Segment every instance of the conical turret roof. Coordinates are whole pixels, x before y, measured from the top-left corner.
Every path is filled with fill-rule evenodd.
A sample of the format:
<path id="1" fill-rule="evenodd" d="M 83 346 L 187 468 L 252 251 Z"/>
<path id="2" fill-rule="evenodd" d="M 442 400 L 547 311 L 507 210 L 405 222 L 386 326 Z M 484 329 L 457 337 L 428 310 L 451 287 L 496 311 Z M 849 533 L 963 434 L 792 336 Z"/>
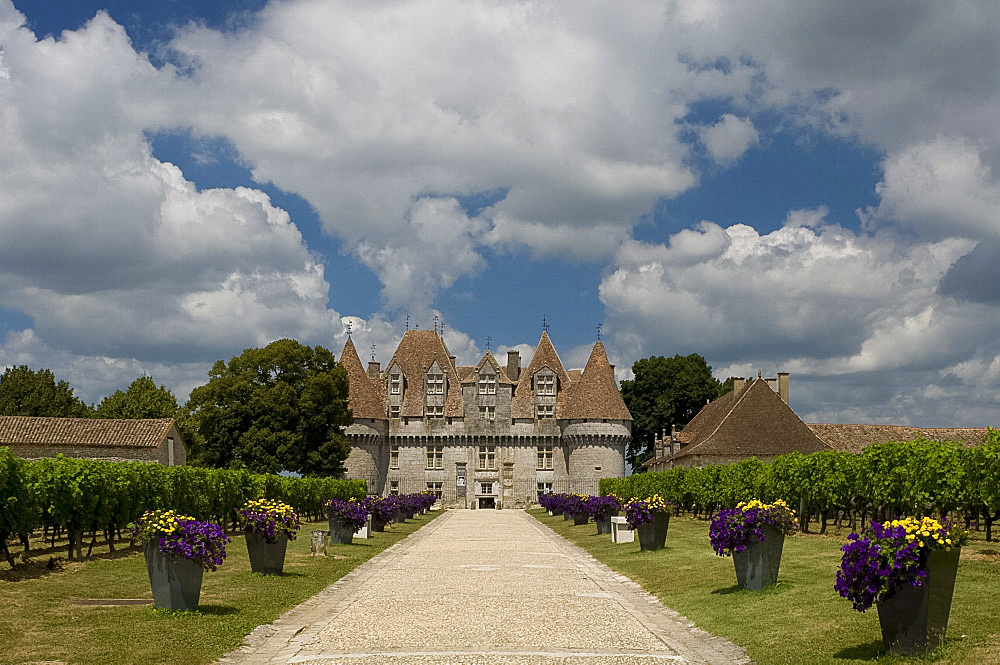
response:
<path id="1" fill-rule="evenodd" d="M 349 384 L 349 392 L 348 403 L 355 418 L 378 419 L 386 419 L 386 409 L 383 402 L 364 369 L 352 340 L 348 338 L 339 362 L 347 372 Z"/>
<path id="2" fill-rule="evenodd" d="M 569 392 L 568 402 L 563 417 L 569 419 L 586 419 L 633 420 L 621 396 L 615 379 L 613 367 L 609 363 L 603 343 L 597 340 L 584 370 L 579 379 L 574 382 Z"/>

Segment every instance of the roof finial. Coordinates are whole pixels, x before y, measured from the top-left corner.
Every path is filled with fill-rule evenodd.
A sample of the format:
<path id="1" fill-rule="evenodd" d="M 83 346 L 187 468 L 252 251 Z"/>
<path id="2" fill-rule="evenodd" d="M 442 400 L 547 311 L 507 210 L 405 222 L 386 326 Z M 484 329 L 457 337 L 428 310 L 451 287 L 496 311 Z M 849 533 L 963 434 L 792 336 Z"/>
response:
<path id="1" fill-rule="evenodd" d="M 438 333 L 438 327 L 439 317 L 436 313 L 433 318 L 433 325 L 435 333 Z"/>
<path id="2" fill-rule="evenodd" d="M 597 331 L 597 341 L 600 342 L 601 340 L 602 328 L 603 324 L 599 323 L 596 327 Z"/>
<path id="3" fill-rule="evenodd" d="M 409 328 L 409 323 L 410 317 L 408 313 L 406 316 L 406 329 L 408 332 Z"/>
<path id="4" fill-rule="evenodd" d="M 487 351 L 491 351 L 491 349 L 492 337 L 488 335 L 486 339 L 486 345 Z"/>
<path id="5" fill-rule="evenodd" d="M 543 332 L 547 332 L 549 329 L 549 325 L 547 321 L 545 316 L 543 315 L 542 325 L 543 331 Z"/>
<path id="6" fill-rule="evenodd" d="M 351 338 L 352 330 L 352 322 L 349 318 L 346 323 L 347 332 L 349 339 Z"/>
<path id="7" fill-rule="evenodd" d="M 376 346 L 373 342 L 373 344 L 371 344 L 371 362 L 375 363 L 376 359 Z"/>
<path id="8" fill-rule="evenodd" d="M 757 378 L 760 379 L 762 375 L 760 370 L 758 370 L 757 374 Z"/>

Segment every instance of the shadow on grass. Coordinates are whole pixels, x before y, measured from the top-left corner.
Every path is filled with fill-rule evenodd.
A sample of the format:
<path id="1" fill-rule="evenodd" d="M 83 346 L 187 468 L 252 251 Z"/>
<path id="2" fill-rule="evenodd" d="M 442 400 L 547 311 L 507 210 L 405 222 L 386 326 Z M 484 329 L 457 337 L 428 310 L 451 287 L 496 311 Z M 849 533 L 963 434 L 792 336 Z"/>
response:
<path id="1" fill-rule="evenodd" d="M 833 659 L 862 660 L 876 660 L 884 655 L 884 650 L 881 638 L 867 643 L 864 643 L 842 649 L 833 654 Z"/>
<path id="2" fill-rule="evenodd" d="M 975 552 L 979 554 L 986 556 L 995 556 L 1000 555 L 1000 551 L 996 549 L 987 549 L 983 548 L 985 549 L 980 549 Z"/>
<path id="3" fill-rule="evenodd" d="M 284 571 L 277 573 L 268 573 L 252 572 L 252 571 L 248 574 L 253 578 L 257 579 L 280 578 L 300 578 L 307 577 L 307 575 L 303 573 Z"/>
<path id="4" fill-rule="evenodd" d="M 714 590 L 711 593 L 715 595 L 727 595 L 741 591 L 738 585 L 732 585 L 734 586 L 722 588 Z"/>

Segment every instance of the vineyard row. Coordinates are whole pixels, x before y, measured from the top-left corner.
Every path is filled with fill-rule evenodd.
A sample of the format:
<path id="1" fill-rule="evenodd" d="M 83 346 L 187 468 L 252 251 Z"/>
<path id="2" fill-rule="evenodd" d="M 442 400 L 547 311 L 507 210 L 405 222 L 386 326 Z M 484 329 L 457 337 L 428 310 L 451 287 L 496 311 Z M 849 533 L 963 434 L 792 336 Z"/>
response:
<path id="1" fill-rule="evenodd" d="M 802 526 L 808 530 L 810 521 L 817 521 L 824 532 L 829 519 L 848 520 L 853 528 L 864 527 L 870 519 L 884 520 L 903 515 L 941 515 L 976 523 L 981 516 L 989 540 L 993 522 L 1000 518 L 1000 430 L 989 429 L 985 444 L 965 449 L 961 444 L 920 439 L 909 442 L 890 442 L 869 446 L 859 454 L 831 451 L 808 454 L 793 453 L 779 456 L 768 464 L 752 458 L 729 464 L 667 470 L 633 475 L 622 479 L 602 478 L 599 492 L 625 499 L 649 497 L 656 494 L 675 504 L 675 510 L 709 518 L 717 510 L 754 498 L 770 501 L 781 499 L 800 509 Z"/>
<path id="2" fill-rule="evenodd" d="M 82 557 L 82 540 L 85 533 L 92 534 L 88 555 L 102 532 L 109 548 L 113 550 L 116 537 L 120 540 L 124 529 L 148 509 L 172 509 L 200 520 L 212 520 L 224 525 L 234 520 L 234 510 L 249 500 L 264 498 L 281 500 L 293 506 L 300 515 L 316 518 L 322 516 L 322 504 L 329 499 L 363 498 L 368 490 L 365 481 L 330 478 L 298 478 L 256 473 L 235 469 L 213 469 L 183 466 L 170 467 L 140 462 L 111 462 L 60 457 L 30 462 L 16 457 L 6 448 L 0 448 L 0 550 L 12 566 L 14 561 L 7 545 L 9 536 L 18 535 L 26 553 L 29 546 L 29 535 L 40 528 L 51 534 L 65 532 L 69 539 L 69 558 Z"/>

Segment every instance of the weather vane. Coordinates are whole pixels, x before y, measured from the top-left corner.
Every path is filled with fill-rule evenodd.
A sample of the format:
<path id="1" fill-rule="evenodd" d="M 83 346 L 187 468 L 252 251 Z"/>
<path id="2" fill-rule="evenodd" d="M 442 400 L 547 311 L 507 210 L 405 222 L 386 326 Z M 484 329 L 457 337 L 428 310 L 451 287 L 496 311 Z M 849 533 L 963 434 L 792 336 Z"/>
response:
<path id="1" fill-rule="evenodd" d="M 352 332 L 352 322 L 349 318 L 346 324 L 348 336 L 350 339 Z"/>
<path id="2" fill-rule="evenodd" d="M 405 323 L 407 332 L 409 329 L 409 321 L 410 317 L 408 313 L 406 316 Z"/>
<path id="3" fill-rule="evenodd" d="M 376 346 L 373 342 L 373 344 L 371 344 L 371 362 L 375 363 L 376 359 Z"/>
<path id="4" fill-rule="evenodd" d="M 435 333 L 438 333 L 438 327 L 439 317 L 436 313 L 433 319 L 433 325 Z"/>
<path id="5" fill-rule="evenodd" d="M 544 332 L 547 332 L 549 329 L 549 324 L 548 324 L 545 316 L 543 315 L 542 327 Z"/>
<path id="6" fill-rule="evenodd" d="M 601 323 L 596 326 L 597 330 L 597 341 L 601 341 L 602 328 L 603 324 Z"/>
<path id="7" fill-rule="evenodd" d="M 488 335 L 486 339 L 486 345 L 487 351 L 491 351 L 491 346 L 492 340 L 491 336 Z"/>

